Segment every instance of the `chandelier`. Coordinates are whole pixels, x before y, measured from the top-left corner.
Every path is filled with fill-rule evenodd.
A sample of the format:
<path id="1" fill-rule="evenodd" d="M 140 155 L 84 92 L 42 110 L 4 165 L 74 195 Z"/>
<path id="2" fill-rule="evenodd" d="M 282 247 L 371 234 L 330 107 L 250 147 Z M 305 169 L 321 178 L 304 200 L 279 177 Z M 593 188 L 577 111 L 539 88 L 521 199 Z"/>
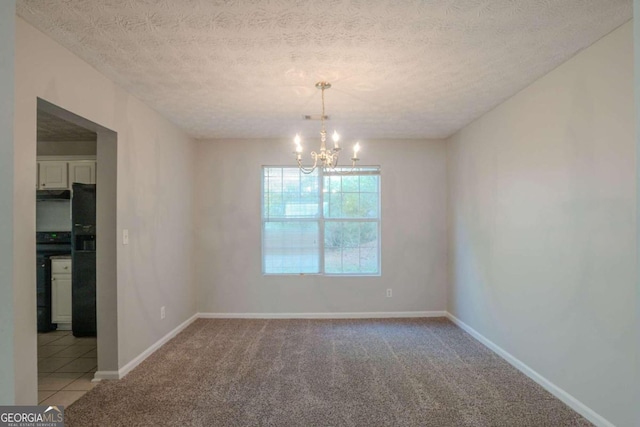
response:
<path id="1" fill-rule="evenodd" d="M 333 144 L 333 148 L 328 149 L 326 145 L 325 114 L 325 110 L 324 91 L 332 87 L 329 82 L 321 81 L 315 84 L 317 89 L 320 89 L 322 94 L 322 103 L 321 126 L 320 135 L 321 143 L 319 152 L 313 151 L 310 153 L 314 164 L 310 167 L 306 167 L 302 165 L 302 154 L 303 148 L 301 144 L 301 138 L 299 134 L 296 134 L 294 141 L 296 145 L 295 152 L 296 158 L 299 168 L 303 173 L 308 174 L 312 173 L 317 167 L 321 167 L 325 169 L 335 169 L 338 165 L 339 155 L 341 151 L 339 144 L 340 136 L 335 130 L 332 136 Z M 356 143 L 353 149 L 353 156 L 351 159 L 351 170 L 342 173 L 350 173 L 354 170 L 356 163 L 359 159 L 358 154 L 360 147 L 359 143 Z M 335 173 L 341 173 L 336 171 Z"/>

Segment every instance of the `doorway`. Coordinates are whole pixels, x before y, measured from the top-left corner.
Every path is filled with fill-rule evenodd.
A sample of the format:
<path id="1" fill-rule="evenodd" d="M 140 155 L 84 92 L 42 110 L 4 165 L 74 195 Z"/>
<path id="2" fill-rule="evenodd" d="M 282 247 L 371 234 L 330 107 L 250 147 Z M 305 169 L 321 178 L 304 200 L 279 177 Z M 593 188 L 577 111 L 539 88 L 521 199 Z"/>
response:
<path id="1" fill-rule="evenodd" d="M 38 138 L 37 146 L 36 237 L 38 280 L 38 403 L 49 405 L 69 405 L 93 387 L 96 380 L 118 378 L 116 216 L 117 136 L 115 132 L 39 98 L 37 116 Z"/>

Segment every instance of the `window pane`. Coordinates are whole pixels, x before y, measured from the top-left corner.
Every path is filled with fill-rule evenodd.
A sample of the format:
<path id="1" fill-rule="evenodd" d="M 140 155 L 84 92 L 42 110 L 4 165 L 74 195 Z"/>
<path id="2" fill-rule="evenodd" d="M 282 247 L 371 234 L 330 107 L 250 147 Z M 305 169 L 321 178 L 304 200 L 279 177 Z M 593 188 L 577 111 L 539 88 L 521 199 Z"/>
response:
<path id="1" fill-rule="evenodd" d="M 378 222 L 334 221 L 326 221 L 325 226 L 325 272 L 329 274 L 379 274 L 378 264 Z"/>
<path id="2" fill-rule="evenodd" d="M 342 217 L 352 218 L 356 217 L 360 217 L 359 200 L 359 193 L 343 193 L 342 202 Z"/>
<path id="3" fill-rule="evenodd" d="M 325 179 L 325 186 L 327 186 L 328 190 L 333 193 L 342 191 L 341 178 L 340 176 L 331 176 L 326 178 Z"/>
<path id="4" fill-rule="evenodd" d="M 378 193 L 360 193 L 360 200 L 359 213 L 360 217 L 373 218 L 377 218 L 379 215 L 379 200 Z"/>
<path id="5" fill-rule="evenodd" d="M 356 175 L 357 176 L 348 176 L 338 177 L 342 179 L 342 191 L 345 192 L 358 192 L 359 190 L 359 179 L 360 177 Z"/>
<path id="6" fill-rule="evenodd" d="M 379 183 L 379 176 L 375 175 L 357 176 L 359 175 L 350 175 L 346 176 L 324 176 L 325 191 L 324 196 L 324 216 L 328 218 L 379 218 L 379 195 L 378 191 Z"/>
<path id="7" fill-rule="evenodd" d="M 317 218 L 319 214 L 319 184 L 317 172 L 307 175 L 301 173 L 298 168 L 264 168 L 263 186 L 264 200 L 263 212 L 265 218 Z"/>
<path id="8" fill-rule="evenodd" d="M 361 176 L 360 179 L 360 191 L 363 192 L 370 192 L 377 193 L 378 191 L 378 177 L 376 176 Z"/>
<path id="9" fill-rule="evenodd" d="M 264 222 L 263 251 L 264 272 L 269 274 L 319 273 L 319 230 L 318 223 L 314 221 L 298 222 Z"/>
<path id="10" fill-rule="evenodd" d="M 324 200 L 324 217 L 342 217 L 342 193 L 338 192 L 333 193 L 326 193 Z"/>

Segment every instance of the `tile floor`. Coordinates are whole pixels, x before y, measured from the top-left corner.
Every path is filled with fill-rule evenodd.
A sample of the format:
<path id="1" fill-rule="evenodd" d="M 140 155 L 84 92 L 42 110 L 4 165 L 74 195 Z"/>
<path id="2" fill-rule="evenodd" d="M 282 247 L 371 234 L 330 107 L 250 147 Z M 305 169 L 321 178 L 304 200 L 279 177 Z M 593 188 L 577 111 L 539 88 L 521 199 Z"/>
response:
<path id="1" fill-rule="evenodd" d="M 53 331 L 51 332 L 38 334 L 38 401 L 40 405 L 61 405 L 65 407 L 70 405 L 95 386 L 91 381 L 97 368 L 96 337 L 85 337 L 77 338 L 72 335 L 71 331 Z"/>

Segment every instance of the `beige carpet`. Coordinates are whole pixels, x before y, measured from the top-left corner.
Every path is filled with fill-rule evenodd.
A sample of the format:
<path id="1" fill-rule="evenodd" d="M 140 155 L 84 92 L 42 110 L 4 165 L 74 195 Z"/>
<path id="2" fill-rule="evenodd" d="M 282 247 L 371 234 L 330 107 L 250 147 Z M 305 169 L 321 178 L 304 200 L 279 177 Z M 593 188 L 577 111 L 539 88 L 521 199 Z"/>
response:
<path id="1" fill-rule="evenodd" d="M 102 383 L 65 410 L 67 426 L 436 426 L 550 426 L 592 426 L 586 420 L 446 319 L 314 320 L 211 320 L 199 319 L 149 358 L 122 380 Z"/>

